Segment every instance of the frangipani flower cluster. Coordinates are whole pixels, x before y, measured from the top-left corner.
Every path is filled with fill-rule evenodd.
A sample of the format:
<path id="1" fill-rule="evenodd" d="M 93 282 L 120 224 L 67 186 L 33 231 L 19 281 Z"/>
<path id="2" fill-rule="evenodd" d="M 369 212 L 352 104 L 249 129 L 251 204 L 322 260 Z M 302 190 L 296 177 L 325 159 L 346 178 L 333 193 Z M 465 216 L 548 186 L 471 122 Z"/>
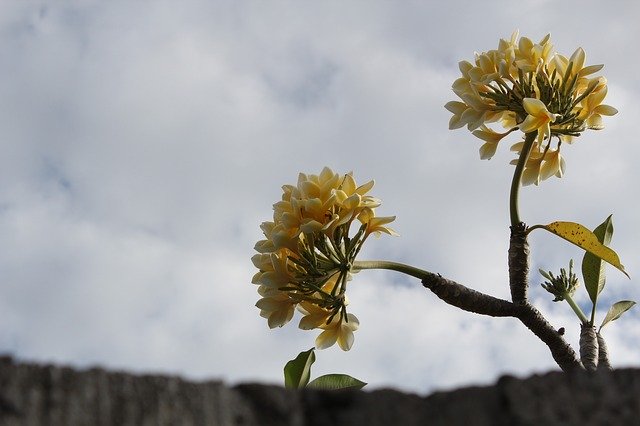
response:
<path id="1" fill-rule="evenodd" d="M 572 143 L 572 139 L 587 129 L 598 130 L 603 128 L 602 117 L 617 114 L 617 109 L 602 103 L 607 93 L 607 82 L 604 77 L 592 75 L 602 69 L 603 65 L 585 65 L 586 56 L 583 48 L 578 48 L 569 58 L 554 52 L 548 35 L 537 44 L 515 32 L 509 40 L 501 39 L 497 49 L 475 55 L 475 62 L 461 61 L 459 66 L 462 76 L 453 83 L 452 89 L 461 100 L 448 102 L 445 106 L 453 114 L 449 123 L 450 130 L 466 126 L 477 137 L 485 141 L 480 150 L 480 158 L 490 159 L 495 153 L 499 142 L 510 133 L 519 130 L 525 134 L 537 131 L 537 139 L 526 164 L 522 180 L 525 185 L 538 182 L 553 175 L 560 177 L 564 174 L 565 163 L 560 153 L 562 142 Z M 499 123 L 505 131 L 496 131 L 486 125 L 490 123 Z M 512 146 L 512 150 L 520 154 L 523 144 L 518 142 Z"/>
<path id="2" fill-rule="evenodd" d="M 358 187 L 351 173 L 339 175 L 326 166 L 319 175 L 299 174 L 297 185 L 284 185 L 282 199 L 273 205 L 274 212 L 273 221 L 262 223 L 261 227 L 266 239 L 256 242 L 255 249 L 258 253 L 252 257 L 253 264 L 260 270 L 254 276 L 252 282 L 257 285 L 261 298 L 255 305 L 261 310 L 260 315 L 267 319 L 270 328 L 282 326 L 291 320 L 296 307 L 303 315 L 298 327 L 307 330 L 318 328 L 323 330 L 316 340 L 316 347 L 322 349 L 337 343 L 344 350 L 349 350 L 353 343 L 353 332 L 359 327 L 358 319 L 346 310 L 348 303 L 346 292 L 347 283 L 351 278 L 355 259 L 369 235 L 382 233 L 397 235 L 387 225 L 396 217 L 376 217 L 375 210 L 381 204 L 380 200 L 368 194 L 374 184 L 373 180 Z M 352 225 L 358 230 L 351 236 Z"/>

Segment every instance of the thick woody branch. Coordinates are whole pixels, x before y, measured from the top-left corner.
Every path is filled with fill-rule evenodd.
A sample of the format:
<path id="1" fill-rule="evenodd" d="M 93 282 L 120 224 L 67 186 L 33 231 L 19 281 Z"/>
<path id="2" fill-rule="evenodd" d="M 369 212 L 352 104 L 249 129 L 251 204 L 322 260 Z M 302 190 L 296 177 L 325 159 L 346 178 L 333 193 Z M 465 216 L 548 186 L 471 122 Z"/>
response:
<path id="1" fill-rule="evenodd" d="M 575 352 L 571 346 L 566 342 L 559 332 L 552 327 L 552 326 L 534 306 L 528 303 L 518 305 L 517 318 L 539 338 L 548 346 L 554 359 L 563 371 L 568 372 L 577 369 L 582 369 L 582 365 Z"/>
<path id="2" fill-rule="evenodd" d="M 493 297 L 469 288 L 456 282 L 443 277 L 438 274 L 428 273 L 422 280 L 423 286 L 431 291 L 442 300 L 451 305 L 470 312 L 496 317 L 515 316 L 516 312 L 515 306 L 511 303 L 505 300 Z"/>
<path id="3" fill-rule="evenodd" d="M 582 367 L 580 361 L 572 348 L 541 314 L 537 309 L 528 303 L 517 305 L 508 301 L 490 296 L 433 273 L 424 273 L 422 280 L 423 286 L 431 291 L 442 300 L 451 305 L 469 312 L 496 317 L 513 317 L 518 319 L 549 347 L 554 359 L 564 371 L 570 371 Z"/>
<path id="4" fill-rule="evenodd" d="M 595 371 L 598 365 L 599 349 L 598 341 L 595 327 L 584 323 L 581 326 L 580 341 L 579 339 L 580 349 L 580 356 L 582 363 L 587 371 Z"/>
<path id="5" fill-rule="evenodd" d="M 527 295 L 529 264 L 529 246 L 527 240 L 526 227 L 525 223 L 521 222 L 510 227 L 511 231 L 510 242 L 508 253 L 509 279 L 512 301 L 518 305 L 527 303 Z"/>
<path id="6" fill-rule="evenodd" d="M 601 334 L 598 332 L 596 333 L 598 345 L 598 369 L 611 370 L 612 368 L 608 358 L 608 351 L 606 343 L 604 339 Z"/>
<path id="7" fill-rule="evenodd" d="M 564 371 L 570 371 L 577 368 L 583 369 L 580 361 L 571 347 L 562 337 L 531 304 L 527 303 L 528 269 L 528 258 L 529 250 L 526 238 L 526 227 L 524 222 L 512 227 L 511 243 L 509 250 L 509 268 L 510 284 L 513 302 L 497 298 L 477 291 L 437 274 L 407 265 L 395 262 L 385 261 L 356 261 L 352 266 L 352 272 L 368 269 L 384 269 L 398 271 L 420 279 L 424 287 L 430 290 L 440 299 L 453 306 L 466 311 L 494 317 L 516 317 L 548 346 L 554 359 Z"/>

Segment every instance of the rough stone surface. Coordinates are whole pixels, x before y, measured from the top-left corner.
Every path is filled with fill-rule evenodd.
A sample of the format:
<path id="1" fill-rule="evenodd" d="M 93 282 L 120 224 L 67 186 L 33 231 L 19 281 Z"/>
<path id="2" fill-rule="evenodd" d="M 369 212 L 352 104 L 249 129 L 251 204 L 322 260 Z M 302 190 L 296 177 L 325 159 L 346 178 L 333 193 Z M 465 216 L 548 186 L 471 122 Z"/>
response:
<path id="1" fill-rule="evenodd" d="M 216 381 L 194 383 L 170 376 L 136 375 L 106 371 L 98 368 L 82 371 L 57 366 L 20 363 L 8 357 L 0 357 L 0 426 L 25 425 L 183 425 L 244 426 L 261 425 L 314 426 L 337 425 L 432 425 L 463 426 L 540 425 L 601 425 L 640 424 L 640 370 L 631 369 L 569 375 L 554 372 L 521 380 L 504 376 L 494 386 L 465 388 L 449 392 L 442 392 L 423 397 L 391 390 L 322 392 L 313 390 L 291 391 L 275 386 L 246 384 L 230 387 Z"/>

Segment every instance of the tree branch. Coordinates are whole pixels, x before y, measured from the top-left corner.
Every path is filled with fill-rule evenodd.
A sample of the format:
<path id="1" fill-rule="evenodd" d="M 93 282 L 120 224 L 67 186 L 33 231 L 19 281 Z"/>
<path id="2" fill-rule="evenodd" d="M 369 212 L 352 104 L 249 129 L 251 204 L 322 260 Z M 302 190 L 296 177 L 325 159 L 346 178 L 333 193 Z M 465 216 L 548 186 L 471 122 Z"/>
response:
<path id="1" fill-rule="evenodd" d="M 581 363 L 572 347 L 567 343 L 558 331 L 553 328 L 553 327 L 535 307 L 527 302 L 527 303 L 518 306 L 517 318 L 541 340 L 548 346 L 554 359 L 563 371 L 568 372 L 577 369 L 583 368 Z"/>
<path id="2" fill-rule="evenodd" d="M 598 365 L 599 349 L 598 341 L 595 327 L 594 327 L 587 323 L 582 323 L 579 343 L 580 345 L 580 357 L 584 367 L 588 371 L 595 371 Z"/>
<path id="3" fill-rule="evenodd" d="M 527 240 L 526 225 L 521 222 L 511 227 L 511 232 L 509 252 L 509 282 L 512 298 L 512 302 L 484 294 L 434 273 L 396 262 L 382 261 L 356 261 L 352 266 L 353 271 L 368 269 L 384 269 L 395 270 L 415 277 L 421 280 L 424 287 L 430 290 L 439 298 L 449 304 L 465 311 L 495 317 L 513 317 L 518 319 L 548 346 L 554 359 L 563 371 L 568 371 L 584 368 L 580 360 L 573 349 L 542 315 L 539 311 L 528 302 L 527 297 L 529 262 L 529 246 Z"/>
<path id="4" fill-rule="evenodd" d="M 582 365 L 573 349 L 548 322 L 537 309 L 528 303 L 517 304 L 482 293 L 434 273 L 426 272 L 423 276 L 422 282 L 424 287 L 430 290 L 442 300 L 451 305 L 469 312 L 496 317 L 513 317 L 518 319 L 549 347 L 555 361 L 566 372 L 576 369 L 581 369 Z"/>
<path id="5" fill-rule="evenodd" d="M 608 358 L 608 351 L 606 343 L 600 332 L 596 333 L 598 344 L 598 369 L 611 370 L 612 368 Z"/>
<path id="6" fill-rule="evenodd" d="M 431 291 L 442 300 L 451 305 L 469 312 L 496 317 L 516 316 L 516 311 L 515 307 L 511 302 L 490 296 L 467 287 L 451 280 L 445 278 L 437 274 L 430 273 L 422 279 L 423 286 Z"/>
<path id="7" fill-rule="evenodd" d="M 529 248 L 526 231 L 526 224 L 521 222 L 516 225 L 511 226 L 510 246 L 508 251 L 509 283 L 511 292 L 512 300 L 515 304 L 519 305 L 527 303 L 528 276 L 529 270 Z"/>

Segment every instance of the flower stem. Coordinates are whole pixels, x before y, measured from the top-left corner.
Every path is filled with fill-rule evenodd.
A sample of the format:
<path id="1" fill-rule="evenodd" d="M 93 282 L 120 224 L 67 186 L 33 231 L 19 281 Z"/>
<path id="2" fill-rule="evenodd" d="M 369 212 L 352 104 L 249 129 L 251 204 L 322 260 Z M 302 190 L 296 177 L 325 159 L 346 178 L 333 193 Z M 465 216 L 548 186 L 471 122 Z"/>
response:
<path id="1" fill-rule="evenodd" d="M 514 226 L 521 222 L 518 209 L 518 195 L 522 176 L 526 162 L 529 157 L 533 144 L 537 136 L 537 131 L 526 134 L 524 144 L 519 157 L 513 177 L 511 186 L 510 197 L 510 214 L 511 226 Z"/>
<path id="2" fill-rule="evenodd" d="M 580 320 L 583 324 L 589 324 L 589 320 L 588 320 L 583 312 L 568 293 L 565 293 L 567 294 L 563 294 L 564 298 L 576 314 Z"/>
<path id="3" fill-rule="evenodd" d="M 374 269 L 383 269 L 392 270 L 406 274 L 422 280 L 430 276 L 429 272 L 412 266 L 396 262 L 375 260 L 376 261 L 354 261 L 352 268 L 353 273 L 361 270 Z"/>

